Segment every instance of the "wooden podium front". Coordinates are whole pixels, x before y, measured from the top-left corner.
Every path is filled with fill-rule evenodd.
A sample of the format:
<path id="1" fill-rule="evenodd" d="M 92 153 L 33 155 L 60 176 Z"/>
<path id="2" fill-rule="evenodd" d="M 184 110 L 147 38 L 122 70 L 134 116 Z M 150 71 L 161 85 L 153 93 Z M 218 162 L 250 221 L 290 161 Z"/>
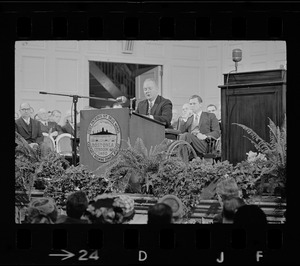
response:
<path id="1" fill-rule="evenodd" d="M 261 137 L 265 140 L 269 141 L 269 131 L 268 127 L 270 118 L 276 125 L 281 126 L 286 110 L 286 70 L 282 69 L 224 74 L 224 85 L 220 86 L 221 90 L 221 131 L 222 153 L 222 160 L 227 160 L 231 163 L 235 164 L 247 158 L 246 153 L 251 150 L 256 152 L 256 150 L 249 140 L 243 136 L 249 136 L 247 132 L 233 123 L 243 124 L 252 129 Z"/>
<path id="2" fill-rule="evenodd" d="M 80 145 L 79 149 L 80 153 L 80 163 L 86 166 L 90 171 L 94 171 L 102 164 L 109 162 L 117 156 L 120 150 L 128 147 L 128 139 L 133 146 L 137 138 L 141 138 L 148 150 L 153 146 L 160 144 L 165 139 L 165 127 L 163 123 L 135 113 L 131 114 L 129 108 L 117 108 L 115 109 L 109 109 L 87 110 L 80 111 Z"/>

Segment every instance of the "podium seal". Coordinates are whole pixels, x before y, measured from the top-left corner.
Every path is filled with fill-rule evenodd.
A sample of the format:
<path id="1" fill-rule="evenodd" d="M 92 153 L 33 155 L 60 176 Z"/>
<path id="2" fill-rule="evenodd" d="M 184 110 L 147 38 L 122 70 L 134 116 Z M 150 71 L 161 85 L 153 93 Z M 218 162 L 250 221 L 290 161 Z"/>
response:
<path id="1" fill-rule="evenodd" d="M 107 114 L 100 114 L 92 119 L 88 127 L 87 134 L 87 146 L 89 151 L 93 158 L 101 162 L 108 162 L 117 155 L 120 149 L 121 145 L 121 136 L 120 127 L 117 121 L 111 116 Z"/>

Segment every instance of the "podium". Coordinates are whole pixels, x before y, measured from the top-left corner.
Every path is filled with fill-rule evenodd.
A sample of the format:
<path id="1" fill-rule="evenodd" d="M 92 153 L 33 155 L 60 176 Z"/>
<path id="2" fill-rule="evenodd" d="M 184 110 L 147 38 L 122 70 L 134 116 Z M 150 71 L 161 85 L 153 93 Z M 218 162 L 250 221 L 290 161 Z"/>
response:
<path id="1" fill-rule="evenodd" d="M 224 85 L 218 86 L 221 90 L 221 131 L 222 153 L 222 160 L 228 160 L 230 163 L 235 164 L 247 158 L 247 152 L 256 150 L 252 143 L 244 136 L 249 136 L 247 132 L 237 125 L 232 125 L 232 123 L 237 123 L 242 124 L 252 129 L 263 139 L 269 141 L 270 139 L 268 126 L 270 118 L 276 125 L 281 126 L 286 110 L 286 70 L 281 69 L 247 72 L 224 74 Z"/>
<path id="2" fill-rule="evenodd" d="M 153 146 L 160 144 L 165 139 L 165 128 L 164 124 L 160 122 L 139 114 L 130 112 L 129 108 L 117 108 L 113 109 L 81 110 L 80 112 L 80 149 L 80 163 L 86 166 L 91 171 L 96 170 L 99 166 L 112 160 L 117 156 L 121 149 L 126 149 L 128 146 L 128 141 L 129 139 L 132 146 L 134 144 L 137 138 L 141 138 L 148 150 Z"/>

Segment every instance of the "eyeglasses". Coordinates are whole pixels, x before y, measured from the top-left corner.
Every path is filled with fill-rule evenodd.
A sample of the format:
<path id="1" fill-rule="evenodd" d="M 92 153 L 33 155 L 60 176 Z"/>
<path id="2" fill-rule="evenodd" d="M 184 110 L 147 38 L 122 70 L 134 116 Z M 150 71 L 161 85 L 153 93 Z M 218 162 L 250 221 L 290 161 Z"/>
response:
<path id="1" fill-rule="evenodd" d="M 30 108 L 22 108 L 21 111 L 30 111 L 32 109 Z"/>

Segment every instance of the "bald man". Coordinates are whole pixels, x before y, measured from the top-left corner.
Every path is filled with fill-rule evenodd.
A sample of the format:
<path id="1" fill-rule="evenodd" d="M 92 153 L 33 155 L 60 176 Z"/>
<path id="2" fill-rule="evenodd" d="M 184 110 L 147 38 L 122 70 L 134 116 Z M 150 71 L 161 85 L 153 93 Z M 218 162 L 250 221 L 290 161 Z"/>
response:
<path id="1" fill-rule="evenodd" d="M 51 135 L 54 139 L 59 135 L 63 133 L 63 131 L 61 127 L 54 121 L 49 121 L 49 114 L 47 110 L 43 108 L 40 108 L 37 113 L 41 126 L 42 133 L 46 133 Z"/>
<path id="2" fill-rule="evenodd" d="M 136 112 L 137 113 L 148 116 L 150 118 L 165 123 L 165 127 L 167 128 L 171 126 L 172 114 L 172 107 L 173 109 L 172 102 L 168 99 L 164 98 L 161 96 L 157 94 L 159 94 L 159 90 L 157 85 L 154 79 L 146 79 L 143 84 L 144 96 L 145 94 L 146 99 L 140 102 L 139 103 Z"/>
<path id="3" fill-rule="evenodd" d="M 31 118 L 31 106 L 27 103 L 22 103 L 19 110 L 21 117 L 15 120 L 15 129 L 29 144 L 32 148 L 42 144 L 44 138 L 42 134 L 40 122 L 35 120 Z"/>

